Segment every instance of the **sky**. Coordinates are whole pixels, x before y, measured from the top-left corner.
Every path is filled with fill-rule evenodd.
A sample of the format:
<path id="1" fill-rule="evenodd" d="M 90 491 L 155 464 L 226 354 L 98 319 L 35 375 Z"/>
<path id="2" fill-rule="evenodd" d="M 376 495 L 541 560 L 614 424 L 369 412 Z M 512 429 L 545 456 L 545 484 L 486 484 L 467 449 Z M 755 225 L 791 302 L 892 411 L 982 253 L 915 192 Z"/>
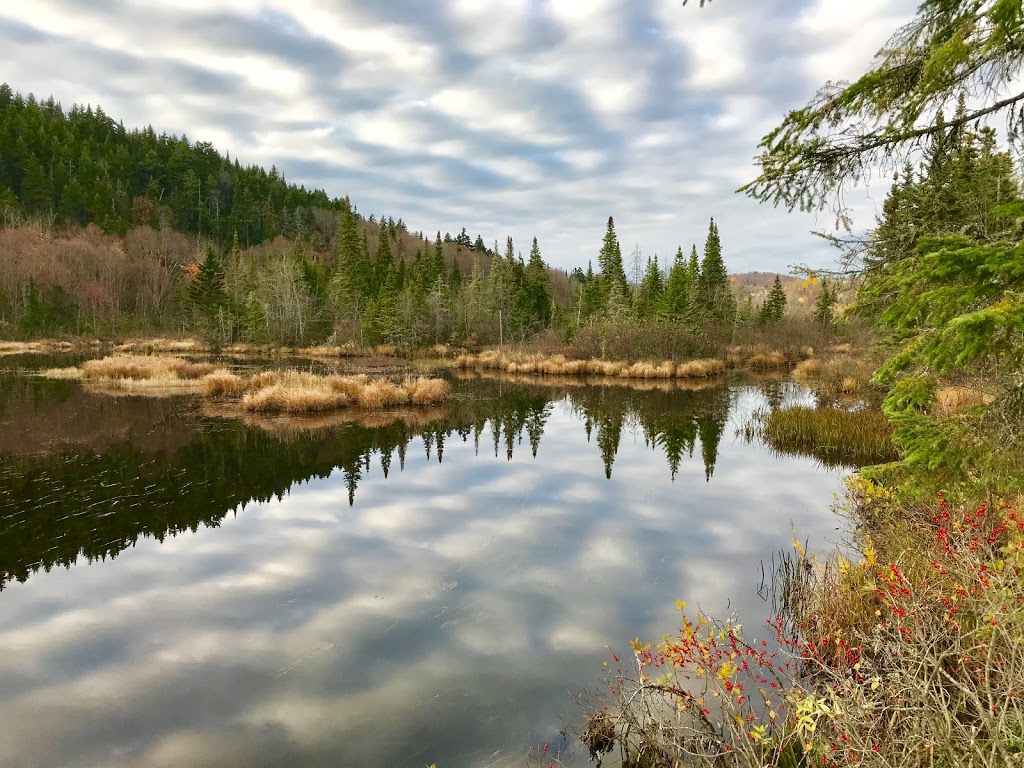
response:
<path id="1" fill-rule="evenodd" d="M 17 91 L 73 103 L 98 105 L 129 128 L 145 126 L 210 142 L 244 162 L 275 166 L 290 181 L 350 198 L 362 213 L 402 218 L 413 231 L 480 234 L 488 244 L 511 235 L 525 257 L 535 235 L 548 264 L 567 270 L 597 257 L 608 216 L 614 216 L 628 271 L 635 251 L 664 258 L 705 239 L 710 216 L 716 217 L 729 270 L 786 272 L 793 264 L 832 265 L 836 253 L 809 232 L 835 228 L 834 214 L 788 213 L 735 193 L 754 176 L 758 141 L 790 110 L 803 106 L 826 81 L 857 78 L 891 34 L 911 17 L 918 0 L 717 0 L 704 8 L 674 0 L 373 0 L 87 0 L 0 2 L 0 76 Z M 887 188 L 881 180 L 848 196 L 857 228 L 870 226 Z"/>

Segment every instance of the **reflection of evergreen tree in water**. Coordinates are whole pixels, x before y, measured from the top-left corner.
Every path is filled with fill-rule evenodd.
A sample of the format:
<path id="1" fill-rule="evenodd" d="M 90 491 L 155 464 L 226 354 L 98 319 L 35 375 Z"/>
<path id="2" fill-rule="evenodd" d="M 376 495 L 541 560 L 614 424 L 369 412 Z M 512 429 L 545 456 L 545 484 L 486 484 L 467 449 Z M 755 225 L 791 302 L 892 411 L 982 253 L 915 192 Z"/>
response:
<path id="1" fill-rule="evenodd" d="M 681 390 L 662 390 L 646 391 L 625 387 L 591 388 L 571 391 L 568 396 L 578 416 L 582 419 L 589 439 L 593 428 L 597 430 L 597 442 L 608 478 L 619 447 L 623 426 L 628 425 L 640 428 L 647 446 L 664 451 L 673 481 L 685 456 L 692 456 L 699 438 L 706 478 L 710 479 L 714 470 L 719 446 L 732 405 L 730 390 L 722 386 L 697 391 Z"/>
<path id="2" fill-rule="evenodd" d="M 471 396 L 453 398 L 443 416 L 415 427 L 402 421 L 370 427 L 356 423 L 277 435 L 235 420 L 200 419 L 186 409 L 167 406 L 175 418 L 160 421 L 160 432 L 175 432 L 172 447 L 141 449 L 126 441 L 99 450 L 23 456 L 0 455 L 0 589 L 11 579 L 25 580 L 38 567 L 69 566 L 82 556 L 90 560 L 107 559 L 148 536 L 159 541 L 182 532 L 217 526 L 228 513 L 251 502 L 282 498 L 295 483 L 337 475 L 346 487 L 349 505 L 354 504 L 356 489 L 376 461 L 387 478 L 396 455 L 403 471 L 412 440 L 422 439 L 428 460 L 442 461 L 446 443 L 453 433 L 479 447 L 480 435 L 490 428 L 498 456 L 503 445 L 508 459 L 525 437 L 535 458 L 555 399 L 566 397 L 596 437 L 606 477 L 610 477 L 624 427 L 640 427 L 648 444 L 665 451 L 673 478 L 685 454 L 692 455 L 698 436 L 709 477 L 731 401 L 724 387 L 698 392 L 645 392 L 619 387 L 575 389 L 568 393 L 551 387 L 474 382 L 460 385 Z M 55 434 L 47 419 L 58 399 L 90 397 L 64 383 L 25 378 L 18 380 L 24 391 L 8 392 L 29 411 L 36 410 L 39 433 Z M 138 411 L 153 419 L 161 416 L 140 406 Z M 136 434 L 154 431 L 140 422 Z M 0 388 L 11 383 L 0 376 Z M 69 414 L 81 408 L 71 402 Z"/>
<path id="3" fill-rule="evenodd" d="M 788 389 L 788 385 L 785 381 L 777 379 L 768 379 L 759 383 L 758 387 L 765 398 L 768 406 L 772 411 L 781 407 L 786 397 Z"/>

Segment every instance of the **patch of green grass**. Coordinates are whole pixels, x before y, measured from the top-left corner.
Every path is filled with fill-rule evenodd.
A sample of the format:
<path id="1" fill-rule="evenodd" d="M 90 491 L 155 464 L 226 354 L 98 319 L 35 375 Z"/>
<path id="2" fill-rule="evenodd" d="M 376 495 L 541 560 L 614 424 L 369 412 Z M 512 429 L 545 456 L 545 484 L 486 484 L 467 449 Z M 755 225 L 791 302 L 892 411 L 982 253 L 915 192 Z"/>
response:
<path id="1" fill-rule="evenodd" d="M 899 451 L 892 441 L 892 426 L 883 412 L 873 409 L 846 410 L 837 408 L 815 408 L 795 406 L 773 410 L 757 415 L 758 422 L 747 436 L 759 436 L 773 449 L 781 453 L 814 457 L 828 467 L 845 466 L 857 467 L 893 461 L 899 457 Z"/>

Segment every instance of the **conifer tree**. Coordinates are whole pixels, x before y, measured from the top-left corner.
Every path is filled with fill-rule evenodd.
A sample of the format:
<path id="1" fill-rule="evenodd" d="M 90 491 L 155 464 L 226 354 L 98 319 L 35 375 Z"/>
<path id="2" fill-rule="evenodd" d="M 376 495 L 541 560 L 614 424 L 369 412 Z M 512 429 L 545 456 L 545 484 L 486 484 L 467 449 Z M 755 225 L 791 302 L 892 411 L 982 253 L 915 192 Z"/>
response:
<path id="1" fill-rule="evenodd" d="M 690 318 L 693 310 L 691 295 L 690 272 L 688 264 L 680 247 L 677 251 L 676 257 L 670 270 L 662 306 L 662 314 L 668 319 L 675 322 L 683 321 Z"/>
<path id="2" fill-rule="evenodd" d="M 620 245 L 615 230 L 613 217 L 609 216 L 606 231 L 598 259 L 600 272 L 599 278 L 603 302 L 608 302 L 613 289 L 620 302 L 628 302 L 629 295 L 628 286 L 623 264 Z"/>
<path id="3" fill-rule="evenodd" d="M 189 295 L 194 304 L 203 311 L 215 310 L 225 304 L 226 300 L 223 266 L 220 259 L 212 245 L 208 245 L 204 258 L 199 267 L 195 277 L 189 287 Z"/>
<path id="4" fill-rule="evenodd" d="M 828 279 L 822 279 L 819 294 L 813 314 L 813 319 L 819 324 L 826 328 L 830 328 L 833 324 L 834 320 L 834 309 L 836 301 L 836 294 L 830 285 Z"/>
<path id="5" fill-rule="evenodd" d="M 445 264 L 442 238 L 438 230 L 435 240 L 431 264 L 430 276 L 433 282 L 445 275 Z"/>
<path id="6" fill-rule="evenodd" d="M 784 316 L 787 302 L 787 298 L 779 275 L 776 275 L 772 286 L 758 316 L 758 320 L 763 325 L 780 323 Z"/>
<path id="7" fill-rule="evenodd" d="M 656 255 L 653 259 L 649 257 L 636 297 L 635 312 L 637 317 L 643 319 L 654 315 L 660 310 L 664 299 L 665 285 L 660 266 Z"/>
<path id="8" fill-rule="evenodd" d="M 394 267 L 394 260 L 391 250 L 390 242 L 391 242 L 389 227 L 382 224 L 379 229 L 378 242 L 371 269 L 372 276 L 369 294 L 373 296 L 378 294 L 387 280 Z"/>
<path id="9" fill-rule="evenodd" d="M 457 292 L 461 289 L 462 283 L 462 274 L 460 270 L 456 259 L 453 258 L 450 270 L 448 276 L 448 286 L 453 292 Z"/>
<path id="10" fill-rule="evenodd" d="M 523 290 L 525 294 L 530 323 L 539 330 L 549 324 L 551 317 L 551 306 L 550 283 L 546 265 L 541 256 L 537 239 L 533 237 L 529 260 L 524 271 Z"/>
<path id="11" fill-rule="evenodd" d="M 735 300 L 729 283 L 728 274 L 722 257 L 721 244 L 717 225 L 712 217 L 705 245 L 704 255 L 696 285 L 696 308 L 708 318 L 718 322 L 731 320 L 735 312 Z"/>
<path id="12" fill-rule="evenodd" d="M 696 245 L 693 243 L 691 250 L 688 267 L 689 276 L 688 277 L 691 290 L 695 290 L 698 282 L 700 273 L 698 255 Z"/>

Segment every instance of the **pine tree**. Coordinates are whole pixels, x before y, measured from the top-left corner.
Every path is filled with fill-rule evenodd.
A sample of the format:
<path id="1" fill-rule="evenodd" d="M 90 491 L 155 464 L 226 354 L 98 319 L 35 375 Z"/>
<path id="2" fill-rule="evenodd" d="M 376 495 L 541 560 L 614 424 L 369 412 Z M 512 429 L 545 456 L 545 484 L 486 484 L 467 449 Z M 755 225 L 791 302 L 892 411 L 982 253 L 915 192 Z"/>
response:
<path id="1" fill-rule="evenodd" d="M 525 294 L 530 323 L 539 329 L 547 327 L 550 322 L 552 305 L 550 291 L 550 282 L 546 265 L 541 256 L 537 239 L 533 237 L 529 260 L 524 271 L 523 290 Z"/>
<path id="2" fill-rule="evenodd" d="M 779 275 L 776 275 L 772 286 L 758 316 L 758 320 L 762 325 L 771 324 L 776 324 L 782 321 L 784 316 L 787 302 L 787 298 Z"/>
<path id="3" fill-rule="evenodd" d="M 728 274 L 722 257 L 721 244 L 717 225 L 712 217 L 710 224 L 704 252 L 696 287 L 696 309 L 710 319 L 719 322 L 729 321 L 733 318 L 735 311 L 735 300 L 729 283 Z"/>
<path id="4" fill-rule="evenodd" d="M 456 259 L 453 258 L 448 277 L 448 286 L 453 292 L 457 292 L 461 289 L 462 283 L 462 274 L 460 270 Z"/>
<path id="5" fill-rule="evenodd" d="M 445 263 L 443 245 L 439 230 L 436 236 L 431 264 L 431 276 L 436 283 L 437 278 L 442 278 L 445 274 Z"/>
<path id="6" fill-rule="evenodd" d="M 371 282 L 369 288 L 369 295 L 377 296 L 394 268 L 394 259 L 390 246 L 391 240 L 389 227 L 382 224 L 379 229 L 377 246 L 371 267 Z"/>
<path id="7" fill-rule="evenodd" d="M 699 279 L 700 273 L 699 263 L 697 249 L 695 244 L 693 243 L 690 254 L 688 268 L 689 285 L 691 286 L 691 290 L 695 290 Z"/>
<path id="8" fill-rule="evenodd" d="M 189 288 L 189 296 L 197 307 L 206 312 L 215 310 L 226 303 L 223 266 L 220 259 L 212 245 L 206 248 L 204 259 L 199 266 L 198 271 Z"/>
<path id="9" fill-rule="evenodd" d="M 661 309 L 664 298 L 665 284 L 660 266 L 656 255 L 653 259 L 649 257 L 636 297 L 634 310 L 637 317 L 643 319 L 653 316 Z"/>
<path id="10" fill-rule="evenodd" d="M 29 155 L 24 165 L 24 175 L 22 183 L 22 200 L 25 207 L 31 214 L 45 214 L 51 211 L 53 200 L 50 185 L 44 169 L 34 155 Z"/>
<path id="11" fill-rule="evenodd" d="M 691 317 L 693 309 L 691 296 L 690 271 L 680 246 L 677 252 L 676 257 L 669 273 L 662 306 L 662 314 L 671 321 L 678 322 L 686 320 Z"/>
<path id="12" fill-rule="evenodd" d="M 628 285 L 624 269 L 621 250 L 615 230 L 613 217 L 609 216 L 605 235 L 598 259 L 599 265 L 599 281 L 603 301 L 607 303 L 614 289 L 620 302 L 628 302 Z"/>
<path id="13" fill-rule="evenodd" d="M 588 268 L 581 281 L 580 302 L 577 314 L 578 319 L 582 321 L 600 310 L 602 304 L 600 288 L 597 277 L 593 270 L 592 262 L 588 261 Z"/>
<path id="14" fill-rule="evenodd" d="M 834 309 L 836 301 L 836 294 L 830 285 L 828 279 L 822 279 L 819 294 L 813 314 L 813 319 L 819 324 L 826 328 L 831 328 L 834 321 Z"/>

